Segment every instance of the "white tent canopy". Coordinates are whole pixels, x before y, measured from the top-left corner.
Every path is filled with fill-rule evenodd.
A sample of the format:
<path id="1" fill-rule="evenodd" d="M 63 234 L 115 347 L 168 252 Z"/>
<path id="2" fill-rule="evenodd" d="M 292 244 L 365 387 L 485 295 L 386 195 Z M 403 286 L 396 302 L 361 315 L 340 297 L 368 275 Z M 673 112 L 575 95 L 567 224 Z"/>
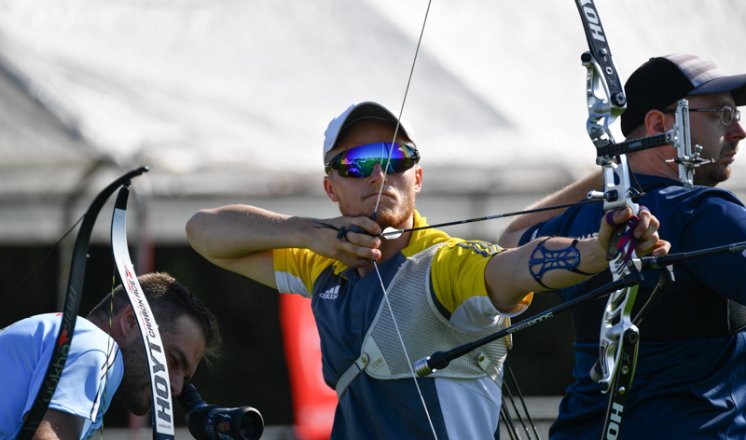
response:
<path id="1" fill-rule="evenodd" d="M 247 201 L 294 214 L 334 215 L 334 207 L 321 192 L 321 142 L 325 124 L 352 102 L 373 99 L 399 111 L 427 4 L 424 0 L 317 0 L 303 3 L 278 0 L 165 0 L 113 2 L 86 0 L 5 0 L 0 3 L 0 193 L 0 240 L 6 242 L 53 241 L 107 181 L 127 169 L 146 163 L 153 170 L 134 184 L 149 201 L 157 240 L 184 242 L 183 224 L 195 209 L 230 202 Z M 585 131 L 585 71 L 578 60 L 587 47 L 576 5 L 571 1 L 526 0 L 521 2 L 461 0 L 433 1 L 403 114 L 412 123 L 422 153 L 426 182 L 420 205 L 432 222 L 517 209 L 532 199 L 593 168 L 595 153 Z M 745 73 L 746 10 L 741 0 L 596 0 L 617 68 L 623 80 L 649 56 L 688 51 L 710 58 L 728 72 Z M 725 186 L 738 191 L 746 187 L 746 171 L 738 160 L 733 179 Z M 466 234 L 495 234 L 494 226 L 476 226 Z"/>

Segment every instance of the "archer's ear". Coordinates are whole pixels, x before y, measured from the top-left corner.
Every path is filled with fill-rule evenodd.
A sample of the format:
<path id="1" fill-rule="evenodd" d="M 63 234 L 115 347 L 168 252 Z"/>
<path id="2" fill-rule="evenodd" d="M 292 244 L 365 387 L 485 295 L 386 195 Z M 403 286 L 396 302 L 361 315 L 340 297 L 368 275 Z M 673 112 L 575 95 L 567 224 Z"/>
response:
<path id="1" fill-rule="evenodd" d="M 652 135 L 662 133 L 664 133 L 668 130 L 667 125 L 669 121 L 669 118 L 673 118 L 673 115 L 669 115 L 659 110 L 654 109 L 649 111 L 645 116 L 644 122 L 646 129 L 646 135 Z M 673 123 L 673 119 L 670 122 Z"/>
<path id="2" fill-rule="evenodd" d="M 118 314 L 118 318 L 117 320 L 120 332 L 125 339 L 129 337 L 133 332 L 139 332 L 139 331 L 135 314 L 131 304 L 129 304 Z"/>
<path id="3" fill-rule="evenodd" d="M 418 164 L 416 164 L 415 167 L 415 190 L 418 194 L 420 192 L 422 188 L 423 178 L 423 171 L 422 167 Z"/>
<path id="4" fill-rule="evenodd" d="M 335 191 L 331 175 L 325 175 L 323 181 L 324 189 L 327 195 L 332 202 L 337 202 L 338 198 Z"/>

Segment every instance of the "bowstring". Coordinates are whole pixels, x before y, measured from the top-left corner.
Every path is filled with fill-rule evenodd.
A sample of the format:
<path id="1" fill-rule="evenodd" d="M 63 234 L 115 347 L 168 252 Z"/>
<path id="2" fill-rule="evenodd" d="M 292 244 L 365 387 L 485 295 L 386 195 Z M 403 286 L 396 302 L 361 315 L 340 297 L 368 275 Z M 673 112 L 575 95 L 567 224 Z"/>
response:
<path id="1" fill-rule="evenodd" d="M 437 440 L 438 437 L 425 401 L 424 396 L 420 388 L 411 360 L 409 356 L 397 322 L 392 309 L 391 304 L 388 299 L 388 295 L 380 272 L 376 263 L 374 262 L 375 271 L 386 300 L 387 308 L 389 312 L 400 343 L 402 347 L 405 358 L 408 365 L 416 388 L 431 429 L 434 436 Z"/>
<path id="2" fill-rule="evenodd" d="M 55 251 L 60 248 L 61 244 L 68 236 L 83 220 L 85 216 L 85 211 L 63 234 L 39 260 L 32 266 L 15 286 L 6 294 L 0 297 L 0 307 L 5 307 L 8 301 L 12 299 L 20 290 L 23 285 L 39 268 L 52 254 Z"/>
<path id="3" fill-rule="evenodd" d="M 517 426 L 518 422 L 529 440 L 533 439 L 540 440 L 541 437 L 531 416 L 517 380 L 510 365 L 506 362 L 503 367 L 505 372 L 503 388 L 503 404 L 501 407 L 501 418 L 505 423 L 505 427 L 511 439 L 522 439 Z M 507 404 L 510 403 L 510 409 Z"/>
<path id="4" fill-rule="evenodd" d="M 428 18 L 432 0 L 428 0 L 428 2 L 423 21 L 421 26 L 413 60 L 410 69 L 401 105 L 399 111 L 392 141 L 392 144 L 396 142 L 398 133 L 401 123 L 400 123 L 406 103 L 413 76 L 415 66 L 417 61 L 423 38 L 427 20 Z M 382 181 L 378 192 L 374 209 L 374 214 L 377 212 L 380 202 L 385 183 L 385 179 L 390 162 L 393 150 L 393 146 L 388 151 L 386 165 L 384 168 L 384 178 Z"/>
<path id="5" fill-rule="evenodd" d="M 371 260 L 380 284 L 384 296 L 384 300 L 391 316 L 393 324 L 413 380 L 434 438 L 437 440 L 438 436 L 417 379 L 412 362 L 410 360 L 407 349 L 402 336 L 390 302 L 388 293 L 379 270 L 379 268 L 375 260 Z M 428 0 L 427 6 L 419 34 L 414 56 L 412 62 L 409 73 L 393 136 L 392 143 L 393 145 L 396 141 L 401 124 L 401 120 L 411 84 L 416 63 L 422 42 L 432 0 Z M 386 162 L 383 172 L 384 175 L 378 191 L 372 216 L 375 219 L 385 185 L 387 174 L 393 151 L 393 146 L 388 149 Z"/>
<path id="6" fill-rule="evenodd" d="M 109 310 L 107 326 L 107 356 L 106 367 L 103 376 L 103 382 L 102 400 L 106 398 L 106 391 L 109 384 L 108 381 L 108 371 L 113 365 L 109 365 L 110 351 L 114 349 L 112 342 L 113 342 L 112 332 L 113 320 L 115 288 L 116 286 L 116 274 L 115 272 L 116 268 L 115 263 L 112 267 L 112 282 L 109 295 Z M 103 418 L 100 430 L 100 439 L 104 439 L 105 424 Z"/>

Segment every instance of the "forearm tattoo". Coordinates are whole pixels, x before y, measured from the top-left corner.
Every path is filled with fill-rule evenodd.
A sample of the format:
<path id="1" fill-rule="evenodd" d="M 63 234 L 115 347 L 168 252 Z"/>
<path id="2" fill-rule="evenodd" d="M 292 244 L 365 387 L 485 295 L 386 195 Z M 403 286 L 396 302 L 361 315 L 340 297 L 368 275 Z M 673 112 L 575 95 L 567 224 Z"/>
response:
<path id="1" fill-rule="evenodd" d="M 535 281 L 546 289 L 555 290 L 548 286 L 542 281 L 545 274 L 550 271 L 560 269 L 583 275 L 593 275 L 577 269 L 581 262 L 581 255 L 576 246 L 578 242 L 577 238 L 567 247 L 555 250 L 550 250 L 546 248 L 545 243 L 551 238 L 546 238 L 538 244 L 532 253 L 529 259 L 528 266 L 530 272 Z"/>

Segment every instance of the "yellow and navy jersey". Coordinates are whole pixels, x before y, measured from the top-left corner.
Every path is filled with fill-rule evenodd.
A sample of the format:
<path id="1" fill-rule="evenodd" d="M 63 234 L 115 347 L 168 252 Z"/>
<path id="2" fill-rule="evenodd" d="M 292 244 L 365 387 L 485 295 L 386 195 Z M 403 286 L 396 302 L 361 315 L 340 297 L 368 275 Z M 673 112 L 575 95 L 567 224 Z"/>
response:
<path id="1" fill-rule="evenodd" d="M 336 261 L 316 254 L 306 249 L 278 249 L 273 252 L 277 287 L 280 292 L 300 294 L 310 298 L 320 337 L 324 380 L 333 388 L 339 378 L 360 354 L 362 344 L 383 299 L 383 290 L 375 270 L 361 277 L 358 272 Z M 438 313 L 464 331 L 481 331 L 498 325 L 501 317 L 488 298 L 484 275 L 485 268 L 490 259 L 503 249 L 490 243 L 453 238 L 438 229 L 425 229 L 413 232 L 408 245 L 396 256 L 378 265 L 383 283 L 387 286 L 408 258 L 436 244 L 444 243 L 433 258 L 430 276 L 431 290 Z M 364 374 L 353 382 L 341 398 L 335 421 L 333 438 L 407 438 L 432 436 L 413 381 L 403 379 L 387 381 L 375 380 Z M 454 380 L 439 378 L 421 380 L 420 384 L 429 406 L 440 409 L 432 414 L 440 438 L 447 438 L 457 432 L 474 432 L 479 438 L 496 433 L 501 399 L 499 387 L 488 378 L 469 380 Z M 415 227 L 426 226 L 426 220 L 415 211 Z M 369 417 L 378 420 L 374 433 L 369 432 Z M 528 306 L 531 297 L 529 293 L 525 299 L 524 308 Z"/>
<path id="2" fill-rule="evenodd" d="M 451 237 L 443 231 L 435 229 L 426 229 L 413 232 L 409 245 L 402 250 L 403 257 L 410 257 L 435 244 L 446 242 L 438 251 L 433 262 L 431 280 L 436 301 L 445 317 L 449 319 L 458 313 L 460 308 L 476 298 L 487 299 L 487 291 L 484 276 L 484 270 L 491 257 L 503 250 L 498 245 L 483 241 L 469 241 Z M 344 277 L 344 273 L 348 270 L 347 266 L 335 260 L 321 256 L 307 249 L 291 248 L 274 250 L 274 265 L 278 291 L 285 293 L 293 293 L 311 297 L 317 294 L 329 297 L 335 295 L 336 285 L 329 289 L 318 291 L 317 281 L 323 272 L 330 271 L 335 275 Z M 421 216 L 416 210 L 414 227 L 427 226 L 426 218 Z M 529 292 L 522 302 L 521 312 L 530 304 L 532 296 Z"/>

